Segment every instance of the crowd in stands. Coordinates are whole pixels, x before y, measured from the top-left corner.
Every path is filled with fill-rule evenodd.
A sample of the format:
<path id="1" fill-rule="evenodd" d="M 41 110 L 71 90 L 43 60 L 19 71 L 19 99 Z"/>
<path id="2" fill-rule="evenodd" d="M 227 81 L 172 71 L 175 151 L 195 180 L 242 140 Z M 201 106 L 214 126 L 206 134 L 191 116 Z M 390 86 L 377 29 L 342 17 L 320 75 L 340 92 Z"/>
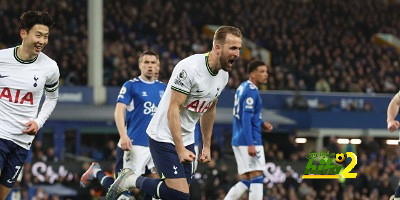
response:
<path id="1" fill-rule="evenodd" d="M 262 89 L 277 90 L 302 90 L 328 92 L 332 91 L 378 93 L 395 91 L 400 79 L 397 75 L 400 70 L 400 65 L 396 50 L 374 44 L 371 39 L 374 34 L 379 32 L 397 35 L 400 28 L 398 5 L 393 1 L 380 1 L 376 0 L 356 1 L 333 0 L 329 1 L 310 0 L 306 1 L 258 1 L 254 0 L 238 1 L 224 1 L 226 0 L 183 2 L 176 0 L 166 1 L 158 0 L 148 1 L 141 0 L 137 1 L 104 1 L 104 84 L 110 86 L 121 86 L 123 82 L 138 75 L 138 56 L 143 50 L 152 49 L 160 53 L 162 69 L 160 79 L 167 82 L 175 64 L 184 57 L 210 50 L 212 38 L 202 30 L 205 24 L 227 24 L 239 27 L 243 32 L 245 37 L 271 52 L 270 82 Z M 45 51 L 59 63 L 63 85 L 86 85 L 88 77 L 87 70 L 88 41 L 87 36 L 87 2 L 70 0 L 54 1 L 32 0 L 15 4 L 4 0 L 0 5 L 0 25 L 5 31 L 0 32 L 0 48 L 19 44 L 18 27 L 18 18 L 22 12 L 28 9 L 41 9 L 49 11 L 55 19 L 56 25 L 50 38 L 50 44 Z M 241 59 L 231 73 L 228 87 L 235 88 L 247 77 L 245 70 L 247 60 Z M 257 50 L 252 52 L 253 58 L 258 58 Z"/>

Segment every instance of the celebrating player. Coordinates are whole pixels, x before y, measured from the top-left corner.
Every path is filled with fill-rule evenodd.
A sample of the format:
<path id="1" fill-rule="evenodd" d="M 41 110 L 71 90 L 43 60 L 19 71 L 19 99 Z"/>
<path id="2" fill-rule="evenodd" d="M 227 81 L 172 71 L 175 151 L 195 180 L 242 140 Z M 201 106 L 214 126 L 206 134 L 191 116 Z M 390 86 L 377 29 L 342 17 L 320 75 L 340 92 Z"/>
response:
<path id="1" fill-rule="evenodd" d="M 400 106 L 400 91 L 393 96 L 393 97 L 387 109 L 387 129 L 391 132 L 393 132 L 399 129 L 400 124 L 399 121 L 395 120 L 395 119 L 398 114 Z M 396 189 L 395 194 L 390 197 L 390 200 L 400 200 L 400 184 L 399 184 Z"/>
<path id="2" fill-rule="evenodd" d="M 58 90 L 59 70 L 56 62 L 40 51 L 48 44 L 49 30 L 55 24 L 52 18 L 47 12 L 35 11 L 29 11 L 22 14 L 20 24 L 21 24 L 20 35 L 22 39 L 22 44 L 16 47 L 0 50 L 0 158 L 0 199 L 5 199 L 13 186 L 23 166 L 33 140 L 38 131 L 43 125 L 55 108 L 58 98 Z M 43 90 L 45 90 L 45 100 L 39 113 L 38 110 L 40 101 L 43 95 Z"/>
<path id="3" fill-rule="evenodd" d="M 139 58 L 139 67 L 142 74 L 138 77 L 128 81 L 123 85 L 118 96 L 115 112 L 115 120 L 120 137 L 117 150 L 115 171 L 118 172 L 123 168 L 130 168 L 137 174 L 144 174 L 146 168 L 151 169 L 154 177 L 158 177 L 155 171 L 153 161 L 150 154 L 148 137 L 146 131 L 148 125 L 156 110 L 161 98 L 164 93 L 166 85 L 156 79 L 155 74 L 159 72 L 159 55 L 152 51 L 144 51 Z M 114 178 L 106 175 L 101 169 L 99 164 L 94 162 L 85 173 L 81 176 L 81 186 L 86 187 L 93 178 L 97 178 L 107 190 L 114 181 Z"/>
<path id="4" fill-rule="evenodd" d="M 159 107 L 156 112 L 147 129 L 149 137 L 149 146 L 157 171 L 163 179 L 153 179 L 141 176 L 128 169 L 124 169 L 110 189 L 107 195 L 107 199 L 116 199 L 123 192 L 133 187 L 136 187 L 147 193 L 152 195 L 157 198 L 166 199 L 189 199 L 189 187 L 194 173 L 193 166 L 195 157 L 194 146 L 194 132 L 197 121 L 200 120 L 203 143 L 202 153 L 199 157 L 199 162 L 206 162 L 210 161 L 210 147 L 212 130 L 216 112 L 216 102 L 221 92 L 227 84 L 229 76 L 227 71 L 230 71 L 236 59 L 238 59 L 241 47 L 242 35 L 239 29 L 229 26 L 222 26 L 215 32 L 213 42 L 213 47 L 211 52 L 204 54 L 197 54 L 188 57 L 179 62 L 174 69 L 165 93 L 160 102 Z"/>
<path id="5" fill-rule="evenodd" d="M 246 190 L 250 189 L 249 198 L 253 200 L 263 199 L 263 177 L 262 172 L 265 167 L 265 159 L 261 136 L 261 127 L 269 133 L 273 128 L 269 122 L 262 122 L 262 103 L 258 88 L 259 85 L 267 82 L 268 78 L 267 67 L 264 62 L 256 60 L 249 63 L 247 69 L 250 79 L 241 84 L 236 91 L 235 95 L 233 113 L 233 127 L 232 146 L 236 160 L 239 174 L 244 178 L 234 186 L 232 187 L 225 198 L 226 200 L 239 199 Z"/>

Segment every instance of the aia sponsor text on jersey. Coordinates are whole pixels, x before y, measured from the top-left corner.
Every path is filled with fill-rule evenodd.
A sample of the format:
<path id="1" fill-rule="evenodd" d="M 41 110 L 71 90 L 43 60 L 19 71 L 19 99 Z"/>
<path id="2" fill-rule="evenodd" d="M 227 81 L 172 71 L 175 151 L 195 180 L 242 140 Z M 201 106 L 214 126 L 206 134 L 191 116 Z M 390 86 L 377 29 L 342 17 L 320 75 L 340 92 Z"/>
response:
<path id="1" fill-rule="evenodd" d="M 17 89 L 15 93 L 10 91 L 14 90 L 7 87 L 6 87 L 4 88 L 3 88 L 0 94 L 0 99 L 5 99 L 9 101 L 10 102 L 22 104 L 29 102 L 32 106 L 33 104 L 33 96 L 32 92 L 28 92 L 24 94 L 21 94 L 21 90 Z"/>
<path id="2" fill-rule="evenodd" d="M 211 101 L 207 103 L 205 102 L 207 101 L 204 101 L 196 100 L 192 102 L 187 105 L 186 108 L 191 111 L 198 112 L 206 112 L 211 106 L 213 102 L 214 101 Z"/>

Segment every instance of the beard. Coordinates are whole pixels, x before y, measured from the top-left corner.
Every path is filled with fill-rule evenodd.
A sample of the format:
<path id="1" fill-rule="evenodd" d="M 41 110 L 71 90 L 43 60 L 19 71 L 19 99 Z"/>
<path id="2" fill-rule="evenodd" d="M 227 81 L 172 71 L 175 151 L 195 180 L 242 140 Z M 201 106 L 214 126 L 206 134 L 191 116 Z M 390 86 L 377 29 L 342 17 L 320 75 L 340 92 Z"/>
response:
<path id="1" fill-rule="evenodd" d="M 230 72 L 232 70 L 233 64 L 235 60 L 234 58 L 230 58 L 227 56 L 226 56 L 222 53 L 219 59 L 220 65 L 221 65 L 221 69 L 227 72 Z"/>

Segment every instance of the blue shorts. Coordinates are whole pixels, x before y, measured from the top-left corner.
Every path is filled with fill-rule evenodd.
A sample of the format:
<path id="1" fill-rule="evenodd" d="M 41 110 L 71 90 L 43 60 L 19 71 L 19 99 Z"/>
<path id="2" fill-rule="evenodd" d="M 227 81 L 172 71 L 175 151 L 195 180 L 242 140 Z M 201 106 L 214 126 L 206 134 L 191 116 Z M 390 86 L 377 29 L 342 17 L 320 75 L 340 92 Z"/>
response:
<path id="1" fill-rule="evenodd" d="M 149 145 L 151 154 L 159 176 L 163 179 L 168 178 L 168 179 L 183 178 L 187 179 L 188 184 L 191 184 L 192 180 L 192 176 L 194 175 L 194 162 L 188 162 L 180 163 L 179 158 L 177 154 L 176 149 L 174 145 L 170 143 L 158 142 L 149 137 Z M 186 146 L 186 149 L 190 150 L 195 154 L 194 148 L 194 144 Z"/>
<path id="2" fill-rule="evenodd" d="M 1 184 L 9 188 L 12 188 L 20 172 L 21 172 L 27 157 L 29 151 L 21 147 L 13 142 L 9 140 L 1 139 L 0 137 L 0 167 L 1 171 L 0 180 L 0 184 Z"/>

